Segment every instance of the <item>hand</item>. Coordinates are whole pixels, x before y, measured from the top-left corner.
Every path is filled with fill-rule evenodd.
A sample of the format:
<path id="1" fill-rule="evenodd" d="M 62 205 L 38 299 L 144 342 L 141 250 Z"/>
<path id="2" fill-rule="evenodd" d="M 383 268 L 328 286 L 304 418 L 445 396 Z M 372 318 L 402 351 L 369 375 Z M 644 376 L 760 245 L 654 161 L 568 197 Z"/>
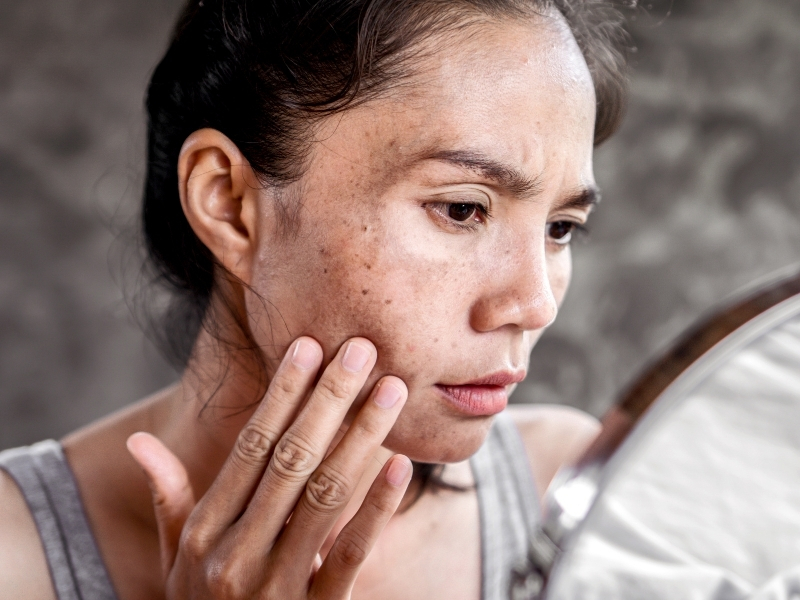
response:
<path id="1" fill-rule="evenodd" d="M 376 360 L 376 349 L 367 339 L 355 338 L 345 343 L 314 387 L 313 382 L 322 362 L 322 351 L 317 341 L 302 337 L 292 344 L 276 373 L 262 402 L 240 433 L 232 451 L 208 492 L 196 504 L 186 471 L 179 459 L 151 434 L 137 433 L 128 439 L 128 448 L 149 478 L 157 521 L 167 596 L 170 600 L 221 599 L 298 600 L 303 599 L 348 600 L 356 577 L 381 531 L 397 508 L 412 476 L 409 458 L 396 454 L 385 464 L 355 516 L 339 534 L 324 561 L 320 559 L 319 550 L 352 495 L 359 480 L 394 423 L 407 397 L 406 385 L 397 377 L 387 376 L 378 382 L 339 444 L 326 459 L 325 455 L 349 408 L 363 386 Z"/>

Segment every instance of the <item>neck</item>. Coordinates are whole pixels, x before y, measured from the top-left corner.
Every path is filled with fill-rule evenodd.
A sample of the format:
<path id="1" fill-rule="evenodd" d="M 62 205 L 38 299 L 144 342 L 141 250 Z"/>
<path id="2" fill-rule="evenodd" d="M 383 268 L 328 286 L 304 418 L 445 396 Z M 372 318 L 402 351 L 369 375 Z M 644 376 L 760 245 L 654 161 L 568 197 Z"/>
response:
<path id="1" fill-rule="evenodd" d="M 221 339 L 202 328 L 190 359 L 178 385 L 168 394 L 161 408 L 163 416 L 157 423 L 155 432 L 186 466 L 197 499 L 205 494 L 231 451 L 237 436 L 259 405 L 267 388 L 274 366 L 267 363 L 252 350 L 243 350 L 247 345 L 234 340 Z"/>

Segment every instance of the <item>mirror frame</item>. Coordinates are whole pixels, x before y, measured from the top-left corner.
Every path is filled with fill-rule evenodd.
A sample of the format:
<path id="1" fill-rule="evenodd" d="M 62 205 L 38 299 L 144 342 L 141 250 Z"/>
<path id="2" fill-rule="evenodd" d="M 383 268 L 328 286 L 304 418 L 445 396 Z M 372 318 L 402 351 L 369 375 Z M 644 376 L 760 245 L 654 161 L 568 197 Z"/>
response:
<path id="1" fill-rule="evenodd" d="M 516 572 L 512 578 L 511 598 L 540 598 L 546 596 L 546 586 L 557 560 L 589 512 L 603 480 L 609 475 L 607 465 L 615 453 L 655 403 L 677 379 L 701 358 L 735 332 L 761 315 L 793 297 L 800 297 L 800 269 L 793 267 L 790 275 L 770 279 L 768 283 L 760 283 L 755 291 L 745 291 L 691 327 L 627 386 L 612 407 L 601 420 L 601 432 L 575 465 L 559 472 L 548 489 L 543 502 L 544 515 L 541 527 L 534 533 L 530 550 L 530 565 L 523 571 Z"/>

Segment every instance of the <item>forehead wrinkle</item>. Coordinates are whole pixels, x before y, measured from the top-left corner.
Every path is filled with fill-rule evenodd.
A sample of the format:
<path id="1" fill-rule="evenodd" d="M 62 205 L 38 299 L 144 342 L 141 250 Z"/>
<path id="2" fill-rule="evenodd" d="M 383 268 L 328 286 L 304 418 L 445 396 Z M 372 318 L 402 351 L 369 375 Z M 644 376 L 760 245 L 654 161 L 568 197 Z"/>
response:
<path id="1" fill-rule="evenodd" d="M 538 195 L 542 190 L 542 184 L 538 176 L 534 178 L 529 177 L 511 165 L 495 160 L 480 152 L 469 150 L 442 150 L 424 154 L 419 159 L 419 161 L 436 160 L 452 164 L 476 173 L 494 182 L 514 195 L 523 198 L 529 198 Z"/>

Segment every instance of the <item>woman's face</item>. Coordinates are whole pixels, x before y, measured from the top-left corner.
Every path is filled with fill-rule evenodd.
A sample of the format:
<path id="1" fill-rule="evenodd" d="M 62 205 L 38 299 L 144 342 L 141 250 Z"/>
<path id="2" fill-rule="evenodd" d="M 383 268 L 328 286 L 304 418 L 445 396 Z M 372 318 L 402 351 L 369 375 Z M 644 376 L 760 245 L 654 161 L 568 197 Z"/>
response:
<path id="1" fill-rule="evenodd" d="M 285 191 L 286 210 L 297 219 L 287 228 L 266 193 L 259 217 L 258 256 L 251 287 L 263 299 L 248 295 L 252 331 L 263 348 L 284 348 L 299 335 L 312 336 L 322 344 L 328 360 L 348 337 L 363 336 L 376 344 L 378 360 L 369 382 L 389 373 L 405 380 L 410 397 L 385 446 L 419 461 L 450 462 L 465 459 L 481 445 L 493 414 L 504 408 L 508 392 L 524 377 L 533 344 L 554 319 L 572 274 L 569 242 L 571 224 L 585 222 L 595 196 L 592 161 L 595 97 L 587 65 L 562 18 L 529 21 L 509 21 L 472 27 L 451 37 L 418 64 L 413 79 L 383 97 L 324 120 L 316 133 L 308 169 L 302 179 Z"/>

